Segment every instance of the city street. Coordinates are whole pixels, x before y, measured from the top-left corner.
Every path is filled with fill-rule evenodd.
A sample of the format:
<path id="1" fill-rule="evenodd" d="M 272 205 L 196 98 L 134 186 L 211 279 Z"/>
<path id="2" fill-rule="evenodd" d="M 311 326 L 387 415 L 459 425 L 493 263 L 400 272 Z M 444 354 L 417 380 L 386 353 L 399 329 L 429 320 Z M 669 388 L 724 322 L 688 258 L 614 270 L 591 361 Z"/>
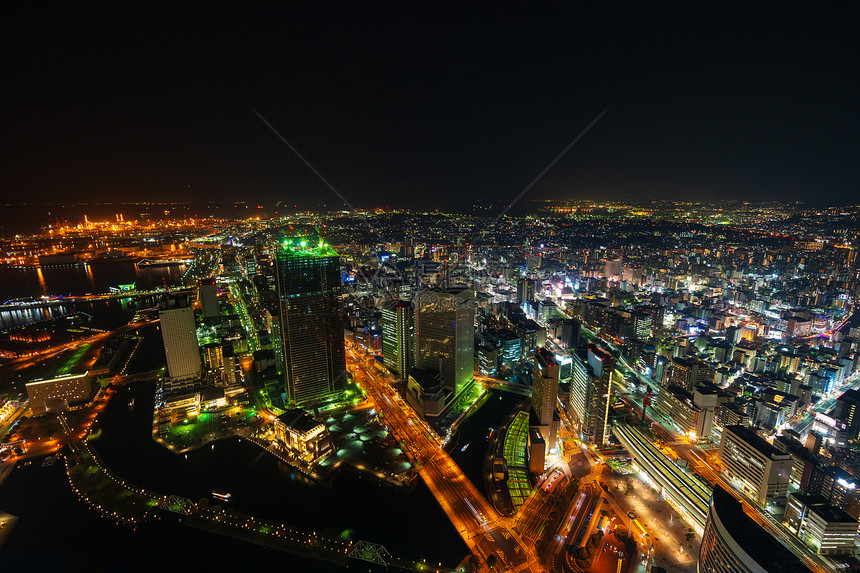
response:
<path id="1" fill-rule="evenodd" d="M 348 366 L 383 415 L 383 421 L 408 449 L 419 467 L 421 476 L 469 547 L 485 565 L 495 560 L 497 570 L 514 571 L 527 571 L 540 570 L 531 547 L 523 543 L 480 493 L 441 446 L 441 440 L 399 395 L 392 386 L 390 374 L 380 367 L 373 356 L 363 356 L 347 341 Z"/>

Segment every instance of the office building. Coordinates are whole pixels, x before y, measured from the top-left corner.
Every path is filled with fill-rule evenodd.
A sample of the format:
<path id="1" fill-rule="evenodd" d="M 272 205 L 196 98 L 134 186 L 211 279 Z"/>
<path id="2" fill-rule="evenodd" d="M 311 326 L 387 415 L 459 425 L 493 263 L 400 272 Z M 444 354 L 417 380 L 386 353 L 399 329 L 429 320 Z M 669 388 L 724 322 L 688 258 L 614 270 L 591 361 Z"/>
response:
<path id="1" fill-rule="evenodd" d="M 650 313 L 641 312 L 637 311 L 632 313 L 631 319 L 632 323 L 632 329 L 634 338 L 644 341 L 649 339 L 652 333 L 653 317 Z"/>
<path id="2" fill-rule="evenodd" d="M 199 378 L 201 374 L 201 357 L 197 337 L 193 311 L 190 307 L 159 310 L 160 328 L 163 340 L 168 370 L 168 382 L 172 383 L 193 380 Z"/>
<path id="3" fill-rule="evenodd" d="M 817 457 L 806 448 L 802 443 L 795 439 L 785 435 L 779 435 L 773 440 L 773 445 L 782 452 L 792 455 L 792 466 L 790 482 L 791 489 L 795 490 L 807 490 L 814 470 L 819 464 Z"/>
<path id="4" fill-rule="evenodd" d="M 199 298 L 201 302 L 204 318 L 210 318 L 219 316 L 219 308 L 217 296 L 217 286 L 214 278 L 200 279 L 198 287 Z"/>
<path id="5" fill-rule="evenodd" d="M 761 527 L 745 513 L 740 502 L 721 486 L 717 484 L 710 499 L 708 516 L 700 549 L 696 573 L 766 573 L 770 572 L 791 573 L 812 573 L 797 556 L 792 553 Z"/>
<path id="6" fill-rule="evenodd" d="M 612 380 L 615 364 L 615 359 L 592 343 L 587 346 L 587 362 L 591 369 L 593 378 L 596 407 L 594 411 L 594 442 L 600 445 L 607 443 L 610 435 L 609 422 L 610 400 L 612 388 Z"/>
<path id="7" fill-rule="evenodd" d="M 737 425 L 749 426 L 751 422 L 750 416 L 743 404 L 732 402 L 720 405 L 717 417 L 717 423 L 722 427 Z"/>
<path id="8" fill-rule="evenodd" d="M 559 365 L 556 361 L 554 355 L 545 348 L 539 348 L 535 354 L 533 362 L 532 407 L 536 415 L 539 427 L 548 448 L 553 448 L 556 441 L 557 426 L 554 420 L 555 408 L 558 398 L 559 376 Z"/>
<path id="9" fill-rule="evenodd" d="M 494 345 L 487 341 L 482 341 L 477 347 L 477 353 L 478 371 L 483 375 L 493 377 L 497 375 L 499 364 L 499 349 Z"/>
<path id="10" fill-rule="evenodd" d="M 441 373 L 441 383 L 458 395 L 472 384 L 474 369 L 474 326 L 475 318 L 474 293 L 470 288 L 457 287 L 453 288 L 420 290 L 415 301 L 415 367 L 427 371 L 435 371 Z"/>
<path id="11" fill-rule="evenodd" d="M 860 390 L 850 389 L 837 398 L 832 414 L 833 417 L 845 423 L 847 427 L 848 440 L 856 440 L 860 431 Z"/>
<path id="12" fill-rule="evenodd" d="M 858 532 L 858 521 L 842 510 L 829 504 L 827 500 L 814 494 L 796 492 L 789 494 L 783 523 L 789 530 L 817 553 L 824 555 L 851 555 Z"/>
<path id="13" fill-rule="evenodd" d="M 304 239 L 294 239 L 286 241 L 275 250 L 276 284 L 280 306 L 278 314 L 280 346 L 284 369 L 284 381 L 287 402 L 291 405 L 304 407 L 340 399 L 345 389 L 346 377 L 344 338 L 344 324 L 340 277 L 339 258 L 336 252 L 324 242 L 310 243 Z"/>
<path id="14" fill-rule="evenodd" d="M 515 364 L 521 360 L 523 351 L 522 348 L 522 340 L 514 332 L 506 330 L 501 332 L 497 335 L 497 339 L 499 350 L 499 354 L 500 364 L 502 368 L 509 367 Z"/>
<path id="15" fill-rule="evenodd" d="M 413 356 L 412 343 L 414 332 L 412 306 L 403 300 L 385 304 L 382 309 L 382 345 L 384 365 L 401 378 L 402 382 L 407 380 L 411 369 Z"/>
<path id="16" fill-rule="evenodd" d="M 842 508 L 847 505 L 849 498 L 856 497 L 859 480 L 844 470 L 836 466 L 825 466 L 819 465 L 813 468 L 807 491 L 821 496 L 834 506 Z"/>
<path id="17" fill-rule="evenodd" d="M 417 368 L 411 368 L 407 384 L 406 400 L 420 416 L 427 418 L 436 418 L 443 414 L 449 402 L 450 391 L 442 384 L 441 377 L 437 370 L 430 371 Z"/>
<path id="18" fill-rule="evenodd" d="M 597 432 L 598 384 L 593 372 L 586 359 L 577 353 L 573 353 L 571 357 L 570 398 L 570 404 L 571 420 L 583 440 L 590 443 L 595 441 L 595 437 Z"/>
<path id="19" fill-rule="evenodd" d="M 688 392 L 692 392 L 698 385 L 705 383 L 713 383 L 714 377 L 714 372 L 705 364 L 695 359 L 687 358 L 675 357 L 669 366 L 668 385 L 686 389 Z"/>
<path id="20" fill-rule="evenodd" d="M 561 346 L 565 349 L 573 349 L 579 346 L 581 333 L 581 323 L 575 319 L 564 319 L 561 326 L 561 334 L 560 338 Z"/>
<path id="21" fill-rule="evenodd" d="M 89 401 L 93 394 L 93 387 L 91 377 L 87 374 L 69 374 L 46 380 L 35 380 L 25 385 L 30 407 L 34 415 L 39 415 L 44 413 L 66 411 L 74 404 Z"/>
<path id="22" fill-rule="evenodd" d="M 656 406 L 657 411 L 667 418 L 680 429 L 685 436 L 694 441 L 701 439 L 709 439 L 713 426 L 718 397 L 716 391 L 702 390 L 696 390 L 693 394 L 682 388 L 670 386 L 660 391 Z"/>
<path id="23" fill-rule="evenodd" d="M 535 283 L 534 279 L 520 278 L 517 284 L 517 302 L 521 305 L 527 302 L 533 301 L 535 298 Z"/>
<path id="24" fill-rule="evenodd" d="M 790 481 L 793 461 L 791 455 L 782 452 L 746 426 L 726 426 L 723 431 L 718 453 L 719 459 L 723 467 L 723 472 L 745 493 L 762 506 L 767 506 L 772 504 L 785 505 Z"/>

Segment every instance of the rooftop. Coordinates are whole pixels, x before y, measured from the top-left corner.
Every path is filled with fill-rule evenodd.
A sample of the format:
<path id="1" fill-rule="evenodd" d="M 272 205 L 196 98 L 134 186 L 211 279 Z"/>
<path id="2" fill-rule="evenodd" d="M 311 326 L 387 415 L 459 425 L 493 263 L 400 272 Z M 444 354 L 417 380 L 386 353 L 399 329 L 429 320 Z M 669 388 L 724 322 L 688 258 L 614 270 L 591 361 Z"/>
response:
<path id="1" fill-rule="evenodd" d="M 772 459 L 777 458 L 781 458 L 787 455 L 782 452 L 746 426 L 735 425 L 726 426 L 725 430 L 730 432 L 757 450 L 763 455 Z"/>
<path id="2" fill-rule="evenodd" d="M 800 559 L 760 527 L 744 512 L 740 502 L 719 485 L 714 489 L 711 501 L 711 513 L 716 512 L 720 521 L 731 533 L 738 546 L 764 570 L 768 571 L 786 573 L 810 573 L 810 569 L 803 564 Z"/>
<path id="3" fill-rule="evenodd" d="M 303 433 L 307 432 L 322 424 L 304 410 L 296 408 L 286 411 L 276 419 L 288 428 L 294 429 L 298 432 Z"/>

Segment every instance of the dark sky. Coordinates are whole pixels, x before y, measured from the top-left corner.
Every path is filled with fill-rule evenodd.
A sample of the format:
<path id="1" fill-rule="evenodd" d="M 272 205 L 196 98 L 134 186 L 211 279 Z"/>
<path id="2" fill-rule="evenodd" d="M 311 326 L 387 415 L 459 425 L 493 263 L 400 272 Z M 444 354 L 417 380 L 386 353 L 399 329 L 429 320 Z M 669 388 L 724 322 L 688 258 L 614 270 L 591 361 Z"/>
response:
<path id="1" fill-rule="evenodd" d="M 0 8 L 3 69 L 0 189 L 4 200 L 239 200 L 340 203 L 249 109 L 253 104 L 356 206 L 468 208 L 476 200 L 512 199 L 608 104 L 612 109 L 526 197 L 682 199 L 732 198 L 856 202 L 860 148 L 860 55 L 851 13 L 822 10 L 808 2 L 802 11 L 772 2 L 753 9 L 738 3 L 564 3 L 555 8 L 468 7 L 463 4 L 347 2 L 282 3 L 289 8 L 257 9 L 246 2 L 202 4 L 193 10 L 145 2 L 122 2 L 97 10 L 77 1 L 47 8 L 47 3 L 21 2 Z"/>

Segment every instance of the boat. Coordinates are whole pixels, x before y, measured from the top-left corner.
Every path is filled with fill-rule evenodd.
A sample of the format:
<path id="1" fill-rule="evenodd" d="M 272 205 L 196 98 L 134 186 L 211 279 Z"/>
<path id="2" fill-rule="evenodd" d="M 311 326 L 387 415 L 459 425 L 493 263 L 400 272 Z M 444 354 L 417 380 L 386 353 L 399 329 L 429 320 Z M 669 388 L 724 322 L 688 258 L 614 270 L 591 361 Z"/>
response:
<path id="1" fill-rule="evenodd" d="M 212 490 L 211 494 L 213 498 L 223 501 L 229 501 L 231 497 L 231 493 L 221 490 Z"/>
<path id="2" fill-rule="evenodd" d="M 462 447 L 461 452 L 465 452 L 466 451 L 470 444 L 467 443 L 467 444 Z"/>
<path id="3" fill-rule="evenodd" d="M 43 468 L 52 466 L 56 462 L 56 458 L 52 456 L 48 456 L 50 457 L 45 458 L 42 463 L 41 465 Z"/>

